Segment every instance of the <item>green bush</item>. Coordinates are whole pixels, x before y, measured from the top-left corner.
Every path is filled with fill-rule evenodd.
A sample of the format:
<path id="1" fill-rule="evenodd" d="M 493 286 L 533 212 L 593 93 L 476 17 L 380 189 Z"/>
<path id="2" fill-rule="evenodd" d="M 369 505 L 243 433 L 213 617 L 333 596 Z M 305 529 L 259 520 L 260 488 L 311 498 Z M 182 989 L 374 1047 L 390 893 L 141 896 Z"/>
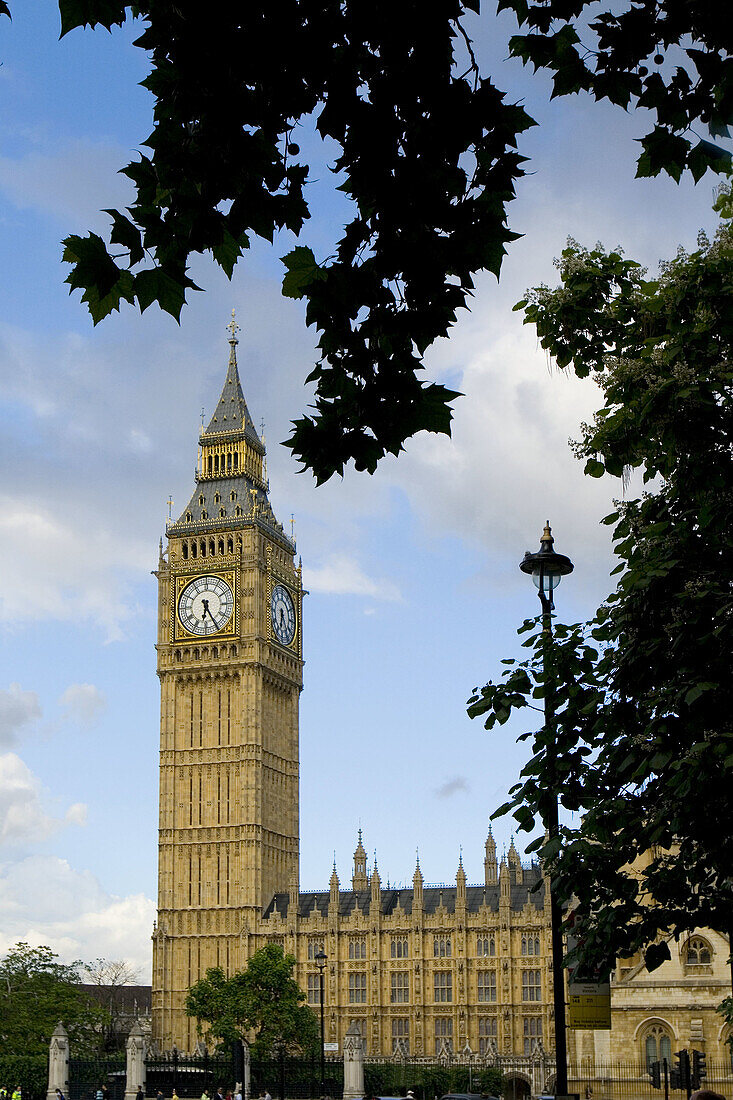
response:
<path id="1" fill-rule="evenodd" d="M 24 1100 L 42 1100 L 46 1095 L 48 1079 L 48 1055 L 0 1055 L 0 1086 L 7 1087 L 9 1095 L 16 1086 L 20 1085 Z"/>

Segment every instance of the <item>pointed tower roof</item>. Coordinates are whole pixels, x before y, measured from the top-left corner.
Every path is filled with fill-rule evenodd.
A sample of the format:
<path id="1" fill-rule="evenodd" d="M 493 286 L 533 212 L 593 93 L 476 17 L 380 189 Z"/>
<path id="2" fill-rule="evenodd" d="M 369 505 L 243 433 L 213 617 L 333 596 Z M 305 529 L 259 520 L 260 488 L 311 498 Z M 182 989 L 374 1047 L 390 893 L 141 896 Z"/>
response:
<path id="1" fill-rule="evenodd" d="M 239 329 L 233 313 L 232 320 L 228 326 L 230 351 L 224 385 L 213 416 L 199 438 L 199 460 L 196 472 L 196 486 L 186 507 L 175 523 L 169 523 L 166 529 L 169 537 L 241 528 L 254 523 L 275 535 L 290 552 L 295 552 L 294 541 L 285 535 L 282 524 L 277 521 L 269 501 L 264 444 L 255 428 L 243 394 L 238 371 L 236 350 L 238 342 L 236 334 Z"/>
<path id="2" fill-rule="evenodd" d="M 240 328 L 235 319 L 235 311 L 232 309 L 232 320 L 228 326 L 231 334 L 229 338 L 230 350 L 227 372 L 223 388 L 217 406 L 206 430 L 201 437 L 202 444 L 208 437 L 243 432 L 249 442 L 263 455 L 265 449 L 255 428 L 244 397 L 239 376 L 236 350 L 238 343 L 237 333 Z"/>

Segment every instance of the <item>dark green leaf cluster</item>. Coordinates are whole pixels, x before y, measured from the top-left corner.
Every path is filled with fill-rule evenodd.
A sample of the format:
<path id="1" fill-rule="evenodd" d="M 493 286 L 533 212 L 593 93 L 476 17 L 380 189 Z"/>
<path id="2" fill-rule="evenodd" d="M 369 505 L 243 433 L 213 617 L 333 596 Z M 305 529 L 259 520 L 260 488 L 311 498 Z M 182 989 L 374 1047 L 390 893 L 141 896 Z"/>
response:
<path id="1" fill-rule="evenodd" d="M 651 111 L 656 125 L 642 138 L 637 177 L 655 176 L 664 170 L 677 181 L 687 169 L 697 181 L 709 167 L 716 172 L 730 167 L 731 155 L 715 139 L 730 137 L 729 127 L 733 121 L 733 34 L 726 30 L 714 5 L 683 0 L 628 0 L 613 7 L 591 0 L 500 0 L 499 9 L 511 9 L 528 32 L 511 38 L 510 53 L 535 67 L 553 72 L 553 97 L 584 91 L 625 108 L 641 107 Z M 702 123 L 712 140 L 695 135 L 694 127 Z"/>
<path id="2" fill-rule="evenodd" d="M 311 1053 L 318 1044 L 318 1027 L 315 1015 L 304 1003 L 305 997 L 292 976 L 295 959 L 276 945 L 268 945 L 250 956 L 246 970 L 227 978 L 219 967 L 207 969 L 205 977 L 194 984 L 187 994 L 185 1008 L 188 1015 L 197 1019 L 199 1033 L 227 1047 L 236 1040 L 246 1037 L 251 1038 L 253 1056 L 270 1057 L 279 1047 L 293 1053 Z"/>
<path id="3" fill-rule="evenodd" d="M 312 413 L 295 421 L 288 445 L 321 482 L 353 460 L 357 469 L 372 471 L 386 453 L 398 454 L 407 438 L 422 430 L 449 434 L 454 391 L 421 380 L 424 352 L 438 337 L 445 336 L 471 295 L 477 271 L 499 272 L 507 244 L 518 235 L 508 229 L 506 208 L 524 171 L 516 140 L 534 122 L 480 72 L 462 17 L 478 11 L 477 0 L 401 1 L 287 0 L 206 11 L 172 0 L 128 4 L 120 0 L 60 0 L 63 34 L 78 26 L 111 26 L 133 13 L 146 25 L 136 44 L 150 56 L 151 72 L 143 83 L 154 97 L 154 130 L 143 144 L 148 152 L 122 170 L 135 184 L 136 199 L 125 211 L 111 210 L 109 244 L 96 234 L 66 238 L 64 258 L 72 267 L 68 285 L 81 291 L 95 323 L 126 302 L 145 310 L 153 301 L 178 319 L 188 291 L 197 289 L 188 273 L 191 256 L 208 252 L 229 276 L 254 234 L 271 241 L 278 229 L 300 234 L 308 218 L 308 169 L 296 140 L 298 127 L 314 120 L 320 136 L 338 151 L 331 169 L 355 211 L 330 256 L 318 259 L 305 244 L 285 255 L 284 294 L 306 301 L 306 321 L 317 329 L 320 357 L 309 378 L 317 385 Z M 638 173 L 722 170 L 725 157 L 712 143 L 681 136 L 696 120 L 703 121 L 714 135 L 724 134 L 731 107 L 731 63 L 724 23 L 700 0 L 645 0 L 614 16 L 605 10 L 591 23 L 600 48 L 592 55 L 580 48 L 578 28 L 593 6 L 585 0 L 505 0 L 532 33 L 513 39 L 513 53 L 555 72 L 555 95 L 584 89 L 626 107 L 633 101 L 650 110 L 659 123 L 645 140 Z M 691 45 L 681 52 L 696 72 L 693 80 L 684 67 L 644 74 L 638 60 L 657 50 L 661 58 L 689 33 Z"/>
<path id="4" fill-rule="evenodd" d="M 0 962 L 0 1044 L 5 1055 L 47 1055 L 51 1036 L 59 1021 L 63 1022 L 76 1052 L 93 1051 L 99 1048 L 107 1015 L 88 993 L 79 987 L 81 962 L 69 965 L 60 963 L 56 954 L 48 947 L 32 947 L 24 943 L 17 943 Z"/>
<path id="5" fill-rule="evenodd" d="M 178 318 L 188 290 L 196 288 L 187 273 L 191 255 L 209 251 L 229 276 L 254 233 L 269 240 L 281 228 L 299 234 L 309 213 L 304 192 L 309 170 L 294 139 L 295 126 L 313 116 L 321 138 L 336 142 L 340 151 L 332 167 L 355 210 L 332 256 L 319 262 L 305 246 L 285 257 L 284 293 L 307 301 L 306 318 L 318 330 L 321 358 L 310 376 L 317 383 L 314 415 L 297 421 L 289 444 L 322 481 L 353 459 L 357 468 L 373 471 L 384 453 L 399 453 L 405 439 L 421 429 L 448 433 L 454 391 L 418 380 L 425 349 L 448 330 L 473 289 L 473 273 L 484 268 L 498 274 L 506 244 L 517 236 L 507 228 L 505 209 L 522 169 L 515 139 L 533 121 L 471 66 L 463 76 L 455 71 L 464 42 L 458 20 L 473 3 L 442 0 L 428 7 L 413 0 L 397 5 L 381 0 L 367 6 L 347 0 L 288 0 L 283 4 L 254 4 L 200 16 L 198 9 L 169 0 L 140 5 L 84 0 L 62 0 L 64 33 L 76 25 L 121 22 L 128 8 L 146 21 L 137 45 L 149 53 L 153 70 L 143 83 L 155 96 L 155 128 L 145 143 L 150 152 L 122 170 L 136 185 L 137 201 L 125 211 L 111 210 L 110 249 L 97 234 L 66 239 L 64 258 L 73 265 L 68 284 L 81 290 L 95 323 L 126 301 L 144 310 L 154 301 Z"/>
<path id="6" fill-rule="evenodd" d="M 565 897 L 577 896 L 584 920 L 585 949 L 595 962 L 634 952 L 661 937 L 705 925 L 727 932 L 733 924 L 731 793 L 733 786 L 733 684 L 730 654 L 733 646 L 733 329 L 733 236 L 725 223 L 711 243 L 702 237 L 696 253 L 679 253 L 653 281 L 622 255 L 570 245 L 559 264 L 563 284 L 554 291 L 538 287 L 523 305 L 549 352 L 584 376 L 593 370 L 606 400 L 575 448 L 591 476 L 639 470 L 649 489 L 619 505 L 605 522 L 613 527 L 617 588 L 587 627 L 559 628 L 550 652 L 535 634 L 530 661 L 511 667 L 501 685 L 489 684 L 470 700 L 470 713 L 485 715 L 489 728 L 545 690 L 541 661 L 549 652 L 557 688 L 556 721 L 533 736 L 534 754 L 508 806 L 525 829 L 543 817 L 542 789 L 556 782 L 562 806 L 583 813 L 578 828 L 565 827 L 558 851 L 542 850 Z M 554 781 L 547 752 L 555 744 L 558 760 Z M 586 644 L 588 635 L 599 646 L 596 660 Z"/>

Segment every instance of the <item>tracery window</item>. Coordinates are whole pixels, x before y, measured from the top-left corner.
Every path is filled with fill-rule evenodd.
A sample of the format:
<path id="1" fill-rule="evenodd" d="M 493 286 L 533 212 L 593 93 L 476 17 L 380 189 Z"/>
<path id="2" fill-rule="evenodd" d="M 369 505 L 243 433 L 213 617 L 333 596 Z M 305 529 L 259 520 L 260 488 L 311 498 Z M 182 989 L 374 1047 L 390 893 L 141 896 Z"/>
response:
<path id="1" fill-rule="evenodd" d="M 497 997 L 496 972 L 492 971 L 479 971 L 477 975 L 477 990 L 479 1002 L 496 1002 Z"/>
<path id="2" fill-rule="evenodd" d="M 349 1003 L 355 1004 L 366 1003 L 367 999 L 367 976 L 365 971 L 350 973 L 348 978 L 349 990 Z"/>
<path id="3" fill-rule="evenodd" d="M 393 1053 L 400 1051 L 407 1055 L 409 1052 L 409 1019 L 405 1018 L 394 1018 L 392 1021 L 392 1049 Z"/>
<path id="4" fill-rule="evenodd" d="M 316 973 L 310 973 L 307 977 L 307 1003 L 310 1005 L 320 1005 L 320 974 Z"/>
<path id="5" fill-rule="evenodd" d="M 521 954 L 524 956 L 540 956 L 540 939 L 539 935 L 531 934 L 523 934 L 521 940 Z"/>
<path id="6" fill-rule="evenodd" d="M 697 966 L 710 965 L 712 956 L 711 948 L 708 942 L 701 937 L 692 937 L 687 943 L 686 948 L 685 961 L 686 967 Z"/>
<path id="7" fill-rule="evenodd" d="M 532 1046 L 535 1039 L 542 1040 L 542 1021 L 541 1017 L 525 1017 L 523 1022 L 524 1038 L 524 1054 L 529 1056 L 532 1052 Z"/>
<path id="8" fill-rule="evenodd" d="M 497 1017 L 479 1017 L 478 1023 L 479 1045 L 479 1055 L 485 1055 L 489 1053 L 491 1040 L 497 1038 Z"/>
<path id="9" fill-rule="evenodd" d="M 478 934 L 477 939 L 476 955 L 480 957 L 487 957 L 495 955 L 495 939 L 493 935 L 488 935 Z"/>
<path id="10" fill-rule="evenodd" d="M 390 997 L 391 1003 L 409 1003 L 409 973 L 406 971 L 396 971 L 391 973 L 391 984 Z"/>
<path id="11" fill-rule="evenodd" d="M 435 1054 L 439 1055 L 444 1045 L 450 1053 L 453 1051 L 453 1020 L 449 1017 L 439 1017 L 435 1019 Z"/>
<path id="12" fill-rule="evenodd" d="M 408 937 L 393 936 L 391 940 L 390 951 L 392 958 L 402 959 L 403 958 L 408 958 Z"/>
<path id="13" fill-rule="evenodd" d="M 366 948 L 366 940 L 362 938 L 353 938 L 349 940 L 348 953 L 349 960 L 359 960 L 366 959 L 367 955 Z"/>
<path id="14" fill-rule="evenodd" d="M 665 1025 L 658 1023 L 653 1023 L 646 1029 L 642 1040 L 644 1058 L 648 1068 L 655 1061 L 667 1060 L 668 1064 L 672 1066 L 672 1052 L 671 1033 Z"/>
<path id="15" fill-rule="evenodd" d="M 434 957 L 451 957 L 451 940 L 450 936 L 436 936 L 434 939 Z"/>
<path id="16" fill-rule="evenodd" d="M 452 975 L 450 971 L 436 971 L 434 974 L 434 999 L 436 1003 L 448 1003 L 452 1002 Z"/>
<path id="17" fill-rule="evenodd" d="M 541 970 L 526 970 L 522 972 L 522 1001 L 541 1001 Z"/>
<path id="18" fill-rule="evenodd" d="M 308 939 L 307 954 L 308 960 L 314 960 L 318 954 L 324 950 L 323 941 L 315 939 Z"/>

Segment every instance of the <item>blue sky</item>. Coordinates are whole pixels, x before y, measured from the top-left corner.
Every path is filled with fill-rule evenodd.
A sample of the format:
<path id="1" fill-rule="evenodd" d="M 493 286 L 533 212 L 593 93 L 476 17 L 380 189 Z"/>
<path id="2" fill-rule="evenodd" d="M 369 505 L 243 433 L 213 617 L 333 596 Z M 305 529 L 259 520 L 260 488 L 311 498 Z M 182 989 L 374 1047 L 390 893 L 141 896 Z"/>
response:
<path id="1" fill-rule="evenodd" d="M 371 477 L 352 472 L 317 490 L 278 443 L 309 400 L 303 382 L 314 360 L 315 335 L 304 327 L 302 305 L 280 297 L 281 256 L 292 242 L 255 246 L 230 282 L 204 258 L 193 274 L 206 293 L 194 296 L 179 326 L 166 315 L 126 311 L 94 329 L 77 297 L 67 295 L 60 242 L 66 234 L 105 226 L 99 210 L 125 201 L 125 181 L 116 174 L 150 130 L 150 99 L 138 85 L 145 61 L 130 45 L 134 31 L 77 32 L 58 42 L 58 10 L 43 0 L 0 22 L 0 370 L 1 374 L 0 597 L 0 951 L 19 939 L 49 944 L 66 958 L 128 958 L 147 981 L 156 886 L 158 698 L 154 651 L 157 549 L 171 493 L 179 512 L 191 493 L 201 407 L 210 413 L 221 389 L 227 360 L 226 325 L 234 306 L 240 324 L 239 367 L 253 420 L 265 418 L 272 505 L 286 528 L 293 512 L 309 595 L 304 620 L 306 668 L 301 713 L 301 882 L 304 888 L 326 887 L 334 854 L 344 884 L 360 825 L 370 855 L 376 850 L 383 881 L 410 881 L 417 847 L 426 881 L 451 881 L 462 849 L 469 881 L 480 881 L 488 819 L 521 768 L 520 726 L 489 734 L 465 716 L 465 702 L 474 686 L 500 673 L 500 658 L 517 653 L 516 627 L 536 609 L 536 595 L 516 566 L 550 517 L 559 550 L 572 556 L 577 570 L 558 592 L 558 614 L 570 621 L 588 616 L 610 588 L 608 530 L 598 525 L 621 484 L 586 479 L 566 445 L 598 401 L 593 385 L 555 372 L 511 306 L 529 285 L 555 280 L 552 263 L 569 234 L 587 244 L 619 245 L 652 268 L 680 244 L 693 248 L 699 227 L 712 228 L 712 176 L 698 184 L 634 180 L 635 139 L 644 132 L 644 120 L 582 100 L 547 102 L 547 82 L 504 60 L 510 18 L 481 17 L 479 49 L 498 80 L 541 122 L 522 142 L 532 164 L 511 211 L 511 227 L 526 235 L 512 247 L 501 279 L 480 278 L 471 311 L 428 354 L 428 375 L 461 390 L 452 440 L 423 435 Z M 343 215 L 343 201 L 314 167 L 316 208 L 306 239 L 323 255 Z M 494 826 L 499 848 L 510 843 L 510 822 Z"/>

